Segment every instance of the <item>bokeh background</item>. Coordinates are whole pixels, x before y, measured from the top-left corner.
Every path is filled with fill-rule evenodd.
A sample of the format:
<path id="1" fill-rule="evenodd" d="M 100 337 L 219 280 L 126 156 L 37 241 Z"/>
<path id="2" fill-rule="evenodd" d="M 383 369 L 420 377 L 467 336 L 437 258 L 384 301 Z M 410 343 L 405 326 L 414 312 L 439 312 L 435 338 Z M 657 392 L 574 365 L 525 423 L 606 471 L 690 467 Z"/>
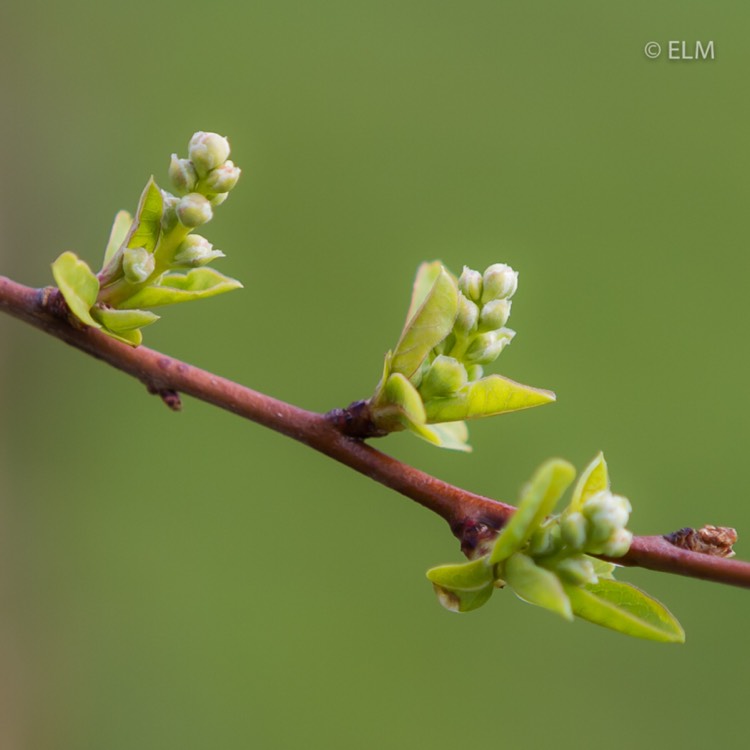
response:
<path id="1" fill-rule="evenodd" d="M 603 448 L 617 489 L 632 499 L 636 533 L 660 533 L 709 522 L 739 528 L 738 554 L 750 559 L 750 502 L 747 496 L 748 374 L 747 240 L 750 11 L 743 2 L 677 2 L 335 1 L 57 3 L 5 1 L 0 9 L 0 273 L 37 287 L 50 283 L 50 261 L 67 248 L 97 264 L 116 209 L 133 208 L 149 173 L 165 183 L 168 160 L 198 128 L 228 134 L 244 178 L 204 233 L 229 255 L 220 269 L 245 281 L 245 291 L 170 310 L 145 336 L 148 345 L 307 408 L 325 410 L 368 395 L 378 379 L 383 354 L 398 336 L 414 270 L 423 259 L 439 258 L 455 270 L 506 261 L 521 273 L 511 323 L 519 335 L 496 369 L 516 379 L 558 391 L 558 404 L 472 425 L 473 456 L 441 452 L 404 435 L 378 446 L 448 481 L 509 501 L 541 460 L 559 454 L 581 466 Z M 257 748 L 658 747 L 700 748 L 746 734 L 750 593 L 636 569 L 621 574 L 665 601 L 688 630 L 686 646 L 667 646 L 632 640 L 581 622 L 569 625 L 502 592 L 477 613 L 458 617 L 440 609 L 424 576 L 426 567 L 459 559 L 457 545 L 440 520 L 384 488 L 282 437 L 187 398 L 183 414 L 172 414 L 135 381 L 6 316 L 0 325 L 0 748 L 42 750 Z M 650 40 L 715 41 L 714 61 L 648 60 L 642 50 Z"/>

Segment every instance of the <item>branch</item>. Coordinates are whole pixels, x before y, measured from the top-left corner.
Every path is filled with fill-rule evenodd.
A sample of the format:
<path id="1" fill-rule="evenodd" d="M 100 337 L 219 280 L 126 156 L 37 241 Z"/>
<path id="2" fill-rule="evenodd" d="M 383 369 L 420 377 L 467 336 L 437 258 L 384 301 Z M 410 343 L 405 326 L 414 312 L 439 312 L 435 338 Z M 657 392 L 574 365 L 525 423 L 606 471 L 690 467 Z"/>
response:
<path id="1" fill-rule="evenodd" d="M 421 504 L 445 519 L 460 542 L 464 553 L 469 554 L 481 542 L 493 537 L 516 509 L 511 506 L 451 485 L 382 453 L 358 439 L 344 435 L 337 416 L 313 413 L 257 392 L 231 381 L 144 347 L 134 348 L 116 341 L 93 328 L 77 328 L 68 321 L 64 304 L 56 288 L 33 289 L 0 276 L 0 310 L 5 312 L 140 380 L 151 393 L 159 394 L 171 408 L 179 408 L 179 393 L 186 394 L 236 414 L 299 441 Z M 636 536 L 629 552 L 612 562 L 750 588 L 750 564 L 680 547 L 686 536 L 675 534 L 670 542 L 665 536 Z"/>

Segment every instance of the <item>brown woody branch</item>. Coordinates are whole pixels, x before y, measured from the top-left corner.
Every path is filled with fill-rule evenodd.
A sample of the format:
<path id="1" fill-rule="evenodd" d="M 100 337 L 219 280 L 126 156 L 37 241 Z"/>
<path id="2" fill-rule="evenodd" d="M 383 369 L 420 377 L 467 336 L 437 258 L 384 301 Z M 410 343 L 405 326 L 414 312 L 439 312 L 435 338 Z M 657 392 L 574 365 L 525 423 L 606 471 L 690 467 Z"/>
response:
<path id="1" fill-rule="evenodd" d="M 179 408 L 179 394 L 186 394 L 227 410 L 299 441 L 425 506 L 447 521 L 465 553 L 469 554 L 479 543 L 493 536 L 506 522 L 515 509 L 511 506 L 451 485 L 378 451 L 359 439 L 346 435 L 341 424 L 341 411 L 325 415 L 310 412 L 257 392 L 231 381 L 144 347 L 135 348 L 122 344 L 92 328 L 77 327 L 68 322 L 64 303 L 55 288 L 33 289 L 0 276 L 0 309 L 137 378 L 152 393 L 159 394 L 171 408 Z M 693 551 L 683 540 L 692 536 L 684 530 L 670 541 L 665 536 L 643 536 L 635 538 L 629 552 L 617 563 L 750 588 L 750 563 L 724 558 L 725 550 L 717 549 L 715 554 Z"/>

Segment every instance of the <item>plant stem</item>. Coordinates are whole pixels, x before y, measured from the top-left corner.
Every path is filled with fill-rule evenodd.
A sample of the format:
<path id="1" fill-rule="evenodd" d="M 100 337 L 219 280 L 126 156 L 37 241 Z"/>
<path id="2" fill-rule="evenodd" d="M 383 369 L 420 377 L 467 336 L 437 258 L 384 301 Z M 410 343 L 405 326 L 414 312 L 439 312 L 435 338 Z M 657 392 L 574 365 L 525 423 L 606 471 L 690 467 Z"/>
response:
<path id="1" fill-rule="evenodd" d="M 384 454 L 358 439 L 344 435 L 336 418 L 308 411 L 257 392 L 219 376 L 144 347 L 133 348 L 117 341 L 92 328 L 78 328 L 69 323 L 61 296 L 55 288 L 34 289 L 0 276 L 0 310 L 36 327 L 138 379 L 154 394 L 186 394 L 236 414 L 299 441 L 421 504 L 446 520 L 465 553 L 470 554 L 477 545 L 495 535 L 515 510 L 512 506 L 458 488 Z M 660 536 L 635 537 L 629 553 L 613 562 L 750 588 L 750 563 L 681 549 Z"/>

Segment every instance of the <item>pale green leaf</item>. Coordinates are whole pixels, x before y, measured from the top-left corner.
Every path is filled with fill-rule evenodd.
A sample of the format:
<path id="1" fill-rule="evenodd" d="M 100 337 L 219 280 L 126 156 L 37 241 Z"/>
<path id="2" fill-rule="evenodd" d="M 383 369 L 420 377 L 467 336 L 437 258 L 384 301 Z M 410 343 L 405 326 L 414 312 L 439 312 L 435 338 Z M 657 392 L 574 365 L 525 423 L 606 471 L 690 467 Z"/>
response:
<path id="1" fill-rule="evenodd" d="M 134 219 L 128 211 L 122 210 L 116 214 L 114 219 L 106 249 L 103 262 L 102 269 L 106 267 L 124 242 L 129 229 Z"/>
<path id="2" fill-rule="evenodd" d="M 478 559 L 465 563 L 443 565 L 434 567 L 427 571 L 426 576 L 431 582 L 443 588 L 455 591 L 475 591 L 481 589 L 494 582 L 491 568 L 488 563 L 487 555 Z"/>
<path id="3" fill-rule="evenodd" d="M 386 382 L 384 396 L 388 407 L 397 407 L 406 417 L 409 421 L 421 424 L 425 424 L 425 410 L 420 394 L 407 378 L 399 372 L 392 373 Z M 377 413 L 375 417 L 377 424 Z"/>
<path id="4" fill-rule="evenodd" d="M 392 372 L 400 373 L 410 379 L 417 371 L 429 352 L 451 332 L 457 313 L 458 290 L 455 280 L 441 267 L 440 271 L 421 305 L 407 321 L 393 355 L 391 366 Z M 458 421 L 458 419 L 442 421 Z"/>
<path id="5" fill-rule="evenodd" d="M 102 327 L 102 332 L 115 339 L 122 342 L 135 347 L 139 346 L 142 342 L 143 337 L 140 329 L 117 331 L 113 331 Z"/>
<path id="6" fill-rule="evenodd" d="M 602 452 L 600 452 L 584 470 L 575 486 L 572 496 L 571 502 L 567 510 L 570 512 L 580 512 L 583 505 L 588 498 L 601 491 L 609 489 L 610 486 L 607 465 Z"/>
<path id="7" fill-rule="evenodd" d="M 559 499 L 575 477 L 575 470 L 571 464 L 560 459 L 552 459 L 547 461 L 537 470 L 532 478 L 522 491 L 519 506 L 496 540 L 490 558 L 493 565 L 506 559 L 519 550 L 527 543 L 533 533 L 551 512 Z"/>
<path id="8" fill-rule="evenodd" d="M 593 566 L 594 572 L 597 577 L 601 579 L 614 579 L 614 571 L 618 566 L 612 563 L 604 561 L 600 559 L 585 555 L 586 559 L 590 560 Z"/>
<path id="9" fill-rule="evenodd" d="M 112 332 L 120 332 L 131 331 L 151 324 L 158 320 L 159 316 L 152 312 L 144 310 L 130 309 L 111 309 L 94 307 L 91 314 L 108 329 Z"/>
<path id="10" fill-rule="evenodd" d="M 537 565 L 532 558 L 522 553 L 515 553 L 508 558 L 503 567 L 502 578 L 513 590 L 519 598 L 532 604 L 543 607 L 569 620 L 573 620 L 573 614 L 570 602 L 561 582 L 553 572 Z"/>
<path id="11" fill-rule="evenodd" d="M 409 310 L 406 317 L 406 322 L 410 321 L 417 311 L 422 305 L 444 267 L 438 260 L 431 262 L 423 262 L 418 268 L 413 287 Z"/>
<path id="12" fill-rule="evenodd" d="M 99 290 L 99 282 L 96 276 L 85 262 L 81 260 L 73 253 L 69 251 L 60 255 L 52 265 L 53 276 L 57 285 L 61 292 L 70 311 L 81 321 L 87 325 L 97 328 L 101 325 L 93 319 L 90 312 L 96 301 Z"/>
<path id="13" fill-rule="evenodd" d="M 435 439 L 429 441 L 442 448 L 464 452 L 471 452 L 472 448 L 468 443 L 468 429 L 465 422 L 447 422 L 433 425 L 425 425 L 424 429 L 433 435 Z"/>
<path id="14" fill-rule="evenodd" d="M 196 268 L 185 274 L 169 273 L 162 276 L 158 284 L 150 285 L 140 290 L 134 295 L 117 306 L 130 308 L 146 308 L 179 303 L 209 297 L 243 287 L 238 280 L 230 278 L 211 268 Z"/>
<path id="15" fill-rule="evenodd" d="M 575 615 L 599 625 L 636 637 L 663 642 L 683 643 L 685 639 L 684 631 L 674 616 L 659 602 L 632 585 L 612 580 L 601 580 L 596 584 L 580 587 L 564 584 L 565 590 L 570 600 Z"/>
<path id="16" fill-rule="evenodd" d="M 490 598 L 494 591 L 494 585 L 490 584 L 478 590 L 472 591 L 456 591 L 447 589 L 433 583 L 433 587 L 438 598 L 442 606 L 451 611 L 456 612 L 467 612 L 478 608 L 485 604 Z"/>
<path id="17" fill-rule="evenodd" d="M 163 199 L 161 191 L 151 176 L 141 195 L 135 218 L 125 239 L 125 246 L 132 248 L 142 247 L 151 252 L 155 251 L 161 231 L 161 222 L 163 211 Z"/>
<path id="18" fill-rule="evenodd" d="M 428 423 L 448 422 L 485 417 L 525 409 L 555 401 L 555 394 L 550 391 L 520 384 L 499 375 L 491 375 L 464 386 L 455 396 L 431 400 L 425 405 Z"/>

